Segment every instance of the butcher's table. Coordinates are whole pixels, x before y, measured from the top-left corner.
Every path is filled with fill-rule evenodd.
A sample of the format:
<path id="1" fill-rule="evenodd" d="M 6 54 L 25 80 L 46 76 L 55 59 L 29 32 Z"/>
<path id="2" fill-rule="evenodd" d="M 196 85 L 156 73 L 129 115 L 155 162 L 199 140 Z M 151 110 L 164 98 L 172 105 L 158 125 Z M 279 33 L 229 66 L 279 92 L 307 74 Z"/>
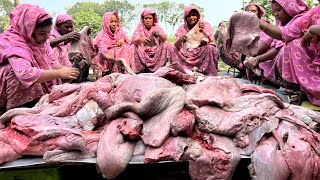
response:
<path id="1" fill-rule="evenodd" d="M 70 180 L 90 180 L 103 179 L 101 175 L 97 171 L 95 164 L 96 158 L 83 159 L 79 160 L 67 160 L 62 162 L 51 164 L 45 163 L 41 157 L 25 157 L 24 158 L 3 164 L 0 167 L 0 180 Z M 188 180 L 191 179 L 188 173 L 188 162 L 182 162 L 164 161 L 156 163 L 144 164 L 143 161 L 144 156 L 134 156 L 124 172 L 115 179 L 161 179 L 180 180 L 184 179 Z M 234 180 L 239 179 L 243 180 L 250 179 L 249 173 L 247 167 L 250 163 L 250 158 L 246 156 L 242 156 L 233 177 Z"/>

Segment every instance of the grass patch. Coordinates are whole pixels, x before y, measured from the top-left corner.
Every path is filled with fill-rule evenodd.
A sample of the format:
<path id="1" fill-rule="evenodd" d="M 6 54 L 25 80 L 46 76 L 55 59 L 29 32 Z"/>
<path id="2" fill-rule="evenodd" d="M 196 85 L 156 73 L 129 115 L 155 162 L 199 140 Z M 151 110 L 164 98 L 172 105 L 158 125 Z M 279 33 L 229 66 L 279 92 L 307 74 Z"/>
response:
<path id="1" fill-rule="evenodd" d="M 168 39 L 168 40 L 172 45 L 175 41 L 175 36 L 169 36 Z"/>

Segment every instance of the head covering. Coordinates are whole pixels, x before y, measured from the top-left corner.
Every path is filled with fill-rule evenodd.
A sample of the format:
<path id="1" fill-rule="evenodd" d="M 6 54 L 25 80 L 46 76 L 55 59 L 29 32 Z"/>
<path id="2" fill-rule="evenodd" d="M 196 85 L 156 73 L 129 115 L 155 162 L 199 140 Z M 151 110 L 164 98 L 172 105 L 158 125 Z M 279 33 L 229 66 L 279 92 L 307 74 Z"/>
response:
<path id="1" fill-rule="evenodd" d="M 57 16 L 55 23 L 54 28 L 57 29 L 57 26 L 68 21 L 72 21 L 73 23 L 73 19 L 72 16 L 71 16 L 67 14 L 61 14 Z"/>
<path id="2" fill-rule="evenodd" d="M 0 64 L 4 64 L 7 63 L 7 58 L 14 56 L 23 58 L 28 60 L 36 67 L 43 69 L 48 69 L 51 67 L 49 62 L 49 58 L 50 46 L 48 41 L 44 44 L 39 44 L 33 39 L 32 35 L 35 29 L 36 25 L 51 17 L 46 11 L 39 7 L 34 5 L 26 4 L 21 4 L 11 11 L 10 16 L 10 26 L 2 35 L 0 39 L 0 49 L 4 51 L 0 55 Z"/>
<path id="3" fill-rule="evenodd" d="M 138 38 L 141 37 L 149 37 L 153 31 L 158 31 L 162 34 L 164 34 L 163 30 L 158 24 L 158 20 L 157 16 L 156 11 L 150 8 L 145 8 L 142 12 L 140 17 L 140 21 L 138 25 L 133 34 L 132 39 Z M 149 14 L 153 15 L 153 25 L 149 31 L 145 26 L 143 22 L 143 17 Z"/>
<path id="4" fill-rule="evenodd" d="M 57 16 L 54 26 L 54 30 L 53 28 L 50 35 L 54 38 L 58 38 L 57 37 L 61 36 L 58 30 L 58 26 L 68 21 L 72 21 L 73 23 L 73 19 L 72 16 L 71 16 L 67 14 L 61 14 Z"/>
<path id="5" fill-rule="evenodd" d="M 193 5 L 191 5 L 187 6 L 184 10 L 184 23 L 187 27 L 188 25 L 186 18 L 190 13 L 192 10 L 196 10 L 198 14 L 198 22 L 201 18 L 200 11 L 198 7 Z"/>
<path id="6" fill-rule="evenodd" d="M 250 6 L 256 6 L 258 10 L 259 15 L 258 13 L 259 18 L 261 18 L 265 13 L 265 9 L 261 6 L 255 3 L 249 3 L 245 6 L 245 10 Z"/>
<path id="7" fill-rule="evenodd" d="M 154 25 L 158 23 L 158 19 L 157 16 L 156 11 L 150 8 L 145 8 L 142 12 L 140 17 L 140 21 L 143 25 L 143 20 L 144 16 L 151 14 L 153 17 L 153 24 L 154 22 L 153 26 Z"/>
<path id="8" fill-rule="evenodd" d="M 305 12 L 309 10 L 309 6 L 303 1 L 305 0 L 275 0 L 271 1 L 271 7 L 273 4 L 272 2 L 274 1 L 278 3 L 291 17 L 295 17 L 295 16 Z"/>
<path id="9" fill-rule="evenodd" d="M 130 42 L 129 41 L 126 36 L 125 33 L 120 26 L 121 25 L 119 17 L 117 12 L 106 12 L 103 17 L 102 24 L 102 28 L 95 39 L 94 45 L 98 47 L 99 51 L 104 49 L 107 50 L 104 48 L 109 48 L 113 46 L 115 46 L 119 39 L 124 38 L 125 38 L 126 42 Z M 110 22 L 113 15 L 115 15 L 116 16 L 118 21 L 115 32 L 113 34 L 112 31 L 110 29 Z"/>

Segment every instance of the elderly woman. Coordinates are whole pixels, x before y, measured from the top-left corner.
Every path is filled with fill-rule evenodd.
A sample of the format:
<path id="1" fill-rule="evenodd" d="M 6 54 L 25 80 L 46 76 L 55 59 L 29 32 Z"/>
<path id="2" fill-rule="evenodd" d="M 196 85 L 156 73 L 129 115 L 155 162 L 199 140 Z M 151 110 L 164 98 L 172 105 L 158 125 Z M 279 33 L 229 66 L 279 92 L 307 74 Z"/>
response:
<path id="1" fill-rule="evenodd" d="M 217 75 L 217 65 L 219 55 L 215 44 L 211 26 L 209 23 L 201 19 L 199 10 L 197 6 L 190 5 L 185 8 L 184 13 L 184 24 L 180 26 L 176 32 L 175 37 L 176 35 L 176 41 L 172 49 L 171 58 L 172 64 L 179 66 L 183 69 L 188 71 L 196 69 L 199 72 L 206 75 Z M 199 26 L 199 31 L 206 37 L 208 41 L 201 41 L 200 46 L 193 48 L 183 48 L 183 44 L 187 41 L 187 35 L 190 30 L 194 28 L 198 24 Z"/>
<path id="2" fill-rule="evenodd" d="M 0 35 L 0 85 L 0 109 L 4 110 L 22 106 L 33 106 L 38 99 L 43 95 L 50 92 L 53 85 L 61 83 L 60 79 L 76 79 L 79 73 L 76 69 L 60 65 L 58 61 L 53 58 L 51 48 L 48 40 L 52 25 L 52 17 L 45 11 L 37 6 L 26 4 L 21 4 L 11 11 L 10 16 L 10 26 L 5 32 Z"/>
<path id="3" fill-rule="evenodd" d="M 50 36 L 50 44 L 53 49 L 54 53 L 53 53 L 55 57 L 59 60 L 60 64 L 66 66 L 71 67 L 72 65 L 71 61 L 70 61 L 68 56 L 68 52 L 70 48 L 70 42 L 74 41 L 78 41 L 80 39 L 80 35 L 78 32 L 74 32 L 74 25 L 73 20 L 71 16 L 66 14 L 62 14 L 57 16 L 56 21 L 54 27 L 51 31 Z"/>
<path id="4" fill-rule="evenodd" d="M 108 12 L 104 14 L 102 24 L 102 30 L 100 31 L 95 39 L 94 45 L 98 51 L 98 55 L 97 57 L 99 62 L 102 66 L 102 70 L 105 71 L 111 70 L 108 72 L 117 72 L 117 67 L 112 65 L 116 62 L 118 58 L 122 58 L 127 61 L 127 64 L 129 64 L 129 60 L 133 58 L 133 54 L 130 46 L 130 42 L 126 35 L 125 31 L 121 27 L 120 20 L 116 12 Z"/>
<path id="5" fill-rule="evenodd" d="M 130 63 L 133 69 L 136 73 L 143 72 L 154 72 L 166 64 L 168 56 L 168 49 L 169 43 L 165 40 L 167 40 L 167 36 L 163 30 L 158 24 L 158 20 L 156 12 L 153 9 L 147 8 L 142 11 L 140 21 L 132 36 L 132 42 L 134 45 L 134 57 Z"/>

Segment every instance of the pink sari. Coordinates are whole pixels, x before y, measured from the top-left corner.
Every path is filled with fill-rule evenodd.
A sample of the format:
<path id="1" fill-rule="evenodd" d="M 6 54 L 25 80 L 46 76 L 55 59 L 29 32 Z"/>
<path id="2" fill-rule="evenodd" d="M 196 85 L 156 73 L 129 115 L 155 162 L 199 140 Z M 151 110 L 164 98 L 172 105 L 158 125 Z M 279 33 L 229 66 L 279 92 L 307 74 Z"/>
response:
<path id="1" fill-rule="evenodd" d="M 53 48 L 53 54 L 55 58 L 59 60 L 60 64 L 71 68 L 72 64 L 69 60 L 68 56 L 68 52 L 70 48 L 70 43 L 66 44 L 64 44 L 63 42 Z M 73 21 L 72 17 L 69 15 L 65 14 L 61 14 L 57 16 L 56 21 L 54 27 L 51 31 L 50 36 L 50 40 L 53 39 L 57 38 L 61 36 L 59 32 L 58 33 L 58 29 L 57 25 L 59 25 L 67 21 Z"/>
<path id="2" fill-rule="evenodd" d="M 132 60 L 133 56 L 133 51 L 130 46 L 130 42 L 126 35 L 125 31 L 121 28 L 120 19 L 118 18 L 118 14 L 115 12 L 108 12 L 104 14 L 103 19 L 102 26 L 102 30 L 100 31 L 95 39 L 94 45 L 98 50 L 97 60 L 101 65 L 104 72 L 104 70 L 112 68 L 112 63 L 107 61 L 103 58 L 101 57 L 101 53 L 105 53 L 110 56 L 114 58 L 122 58 L 128 61 L 128 65 L 131 58 Z M 117 27 L 114 33 L 110 30 L 110 24 L 111 18 L 114 14 L 117 17 L 118 21 Z M 116 45 L 118 41 L 123 38 L 125 39 L 125 43 L 121 46 L 120 47 Z M 114 67 L 112 71 L 113 72 L 117 72 L 117 69 Z"/>
<path id="3" fill-rule="evenodd" d="M 294 23 L 287 27 L 281 29 L 283 39 L 286 43 L 285 50 L 282 61 L 281 60 L 279 64 L 283 79 L 290 82 L 293 82 L 300 85 L 300 89 L 306 93 L 310 102 L 315 105 L 320 106 L 320 47 L 319 42 L 311 42 L 310 49 L 305 50 L 301 46 L 301 42 L 304 32 L 306 32 L 311 25 L 320 25 L 320 7 L 318 6 L 313 8 L 306 13 L 301 17 Z"/>
<path id="4" fill-rule="evenodd" d="M 167 61 L 169 51 L 168 50 L 168 46 L 171 44 L 167 41 L 163 42 L 159 42 L 159 46 L 150 47 L 147 47 L 141 44 L 142 45 L 134 45 L 134 57 L 130 63 L 132 67 L 132 68 L 136 73 L 143 72 L 154 72 L 160 68 L 160 67 L 164 66 Z M 141 14 L 140 21 L 133 34 L 132 39 L 134 39 L 142 37 L 150 37 L 153 31 L 157 31 L 161 34 L 165 34 L 162 28 L 158 25 L 158 21 L 156 13 L 153 9 L 145 8 Z M 147 30 L 143 23 L 143 17 L 148 14 L 152 14 L 154 18 L 153 21 L 154 21 L 154 25 L 152 26 L 150 30 Z"/>
<path id="5" fill-rule="evenodd" d="M 192 5 L 185 8 L 184 13 L 184 24 L 180 26 L 176 32 L 175 36 L 177 41 L 180 37 L 187 34 L 190 30 L 187 23 L 186 18 L 192 9 L 197 11 L 199 15 L 198 20 L 204 22 L 204 30 L 208 36 L 209 42 L 207 45 L 201 45 L 196 48 L 189 48 L 185 53 L 183 48 L 179 49 L 172 45 L 171 52 L 171 60 L 173 64 L 180 66 L 184 69 L 189 70 L 193 70 L 195 67 L 199 69 L 197 71 L 206 75 L 214 76 L 217 75 L 217 69 L 219 56 L 218 51 L 214 43 L 214 39 L 211 26 L 208 22 L 204 21 L 200 18 L 200 10 L 196 7 Z"/>
<path id="6" fill-rule="evenodd" d="M 279 59 L 282 59 L 285 52 L 286 51 L 284 46 L 286 46 L 285 42 L 284 42 L 280 40 L 273 40 L 271 44 L 270 49 L 275 48 L 279 50 L 279 51 L 277 55 L 274 59 L 260 63 L 259 66 L 263 71 L 263 77 L 274 83 L 280 85 L 284 83 L 280 82 L 279 81 L 279 77 L 277 81 L 277 77 L 275 73 L 276 69 Z M 309 9 L 308 7 L 303 1 L 299 0 L 276 0 L 276 2 L 280 4 L 283 8 L 292 18 L 290 22 L 289 22 L 284 26 L 282 26 L 280 21 L 276 20 L 278 21 L 276 23 L 279 28 L 283 28 L 288 27 L 296 21 L 300 17 Z M 267 37 L 262 40 L 263 41 L 269 38 L 271 37 Z"/>
<path id="7" fill-rule="evenodd" d="M 0 91 L 0 109 L 10 109 L 27 103 L 37 99 L 43 95 L 50 92 L 53 85 L 60 83 L 60 80 L 49 81 L 42 83 L 35 83 L 43 73 L 43 70 L 48 70 L 59 64 L 52 56 L 52 50 L 48 41 L 44 44 L 39 45 L 35 41 L 32 36 L 34 30 L 37 23 L 39 23 L 51 17 L 47 12 L 37 6 L 26 4 L 21 4 L 11 11 L 10 16 L 10 27 L 5 32 L 0 35 L 0 84 L 1 82 Z"/>

